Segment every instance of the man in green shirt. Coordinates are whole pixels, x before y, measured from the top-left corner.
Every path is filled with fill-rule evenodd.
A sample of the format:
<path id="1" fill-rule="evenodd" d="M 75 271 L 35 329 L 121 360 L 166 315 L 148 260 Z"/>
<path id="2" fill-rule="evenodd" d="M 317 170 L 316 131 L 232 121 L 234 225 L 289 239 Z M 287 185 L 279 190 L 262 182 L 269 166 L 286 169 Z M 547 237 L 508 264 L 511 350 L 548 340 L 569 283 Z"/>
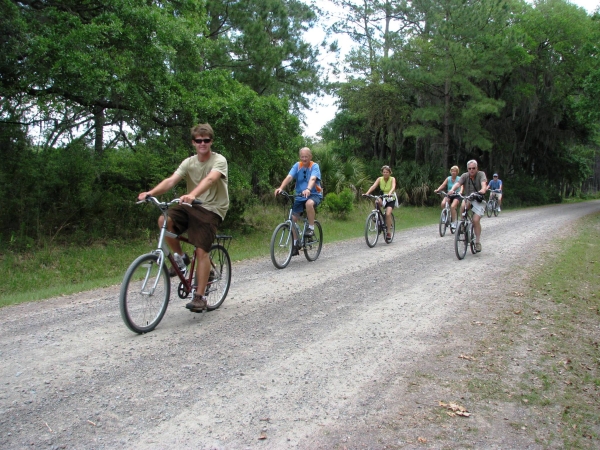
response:
<path id="1" fill-rule="evenodd" d="M 197 247 L 196 253 L 197 267 L 196 273 L 197 287 L 193 300 L 185 306 L 195 312 L 206 310 L 207 302 L 204 294 L 210 273 L 209 251 L 216 235 L 217 227 L 224 219 L 229 206 L 228 187 L 228 167 L 226 158 L 211 151 L 214 134 L 212 127 L 208 124 L 199 124 L 191 129 L 192 144 L 197 154 L 185 159 L 174 173 L 149 191 L 140 193 L 137 199 L 142 200 L 149 196 L 157 196 L 170 190 L 182 180 L 186 180 L 187 194 L 180 196 L 180 204 L 169 210 L 167 229 L 175 234 L 181 234 L 187 231 L 189 241 Z M 165 237 L 176 258 L 181 257 L 186 266 L 190 262 L 189 257 L 183 253 L 178 239 Z M 182 203 L 191 204 L 195 199 L 203 203 L 189 206 Z M 160 215 L 158 227 L 162 227 L 164 219 Z M 173 270 L 171 276 L 175 276 Z"/>

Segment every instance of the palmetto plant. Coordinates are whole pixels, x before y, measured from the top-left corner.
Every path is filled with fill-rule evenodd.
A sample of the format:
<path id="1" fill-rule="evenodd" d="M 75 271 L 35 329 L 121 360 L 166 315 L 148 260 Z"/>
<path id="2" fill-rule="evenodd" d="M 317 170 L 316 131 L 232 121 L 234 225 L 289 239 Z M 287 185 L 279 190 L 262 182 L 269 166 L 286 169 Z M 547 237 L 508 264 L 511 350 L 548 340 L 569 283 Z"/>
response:
<path id="1" fill-rule="evenodd" d="M 365 175 L 365 169 L 364 162 L 356 157 L 350 157 L 344 161 L 327 146 L 315 149 L 313 159 L 319 164 L 325 193 L 330 192 L 340 193 L 343 189 L 348 188 L 355 193 L 360 189 L 364 189 L 368 182 Z"/>

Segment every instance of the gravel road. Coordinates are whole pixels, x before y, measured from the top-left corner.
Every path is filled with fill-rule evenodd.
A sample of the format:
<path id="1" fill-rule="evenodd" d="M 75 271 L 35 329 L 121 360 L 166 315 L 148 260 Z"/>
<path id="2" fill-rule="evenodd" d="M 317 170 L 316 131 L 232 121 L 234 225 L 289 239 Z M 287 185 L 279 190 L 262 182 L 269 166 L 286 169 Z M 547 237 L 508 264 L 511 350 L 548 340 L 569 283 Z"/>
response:
<path id="1" fill-rule="evenodd" d="M 118 286 L 55 299 L 3 308 L 0 313 L 0 448 L 124 448 L 273 449 L 298 448 L 441 448 L 445 445 L 455 448 L 537 448 L 533 442 L 477 411 L 468 419 L 489 432 L 472 435 L 445 435 L 437 441 L 417 441 L 425 422 L 418 410 L 437 403 L 439 392 L 419 390 L 414 381 L 419 373 L 443 371 L 444 363 L 430 357 L 456 347 L 458 338 L 468 344 L 469 336 L 448 338 L 456 324 L 494 313 L 496 305 L 489 299 L 515 287 L 526 277 L 527 266 L 537 263 L 555 236 L 565 236 L 576 219 L 600 210 L 600 201 L 528 209 L 483 219 L 483 253 L 456 260 L 451 233 L 440 239 L 436 224 L 397 233 L 393 244 L 380 243 L 370 250 L 362 237 L 341 243 L 325 244 L 319 260 L 310 264 L 301 254 L 284 270 L 276 270 L 268 257 L 234 264 L 231 293 L 217 312 L 191 314 L 172 290 L 172 302 L 161 324 L 150 334 L 136 335 L 125 328 L 118 311 Z M 409 418 L 401 423 L 391 420 L 404 414 Z M 396 221 L 402 221 L 402 208 L 396 211 Z"/>

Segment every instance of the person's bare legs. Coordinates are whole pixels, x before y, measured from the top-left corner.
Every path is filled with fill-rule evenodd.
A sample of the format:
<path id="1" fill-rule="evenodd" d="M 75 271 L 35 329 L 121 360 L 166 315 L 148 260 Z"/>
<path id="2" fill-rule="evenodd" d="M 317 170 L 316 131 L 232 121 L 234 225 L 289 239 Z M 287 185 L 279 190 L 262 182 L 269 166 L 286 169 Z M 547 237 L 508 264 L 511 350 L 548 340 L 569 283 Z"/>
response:
<path id="1" fill-rule="evenodd" d="M 181 245 L 179 240 L 171 237 L 165 236 L 167 242 L 173 253 L 178 253 L 179 255 L 183 255 Z M 172 220 L 169 217 L 167 220 L 167 230 L 173 233 L 177 233 L 174 229 Z M 160 216 L 158 219 L 159 228 L 162 228 L 164 221 L 164 217 Z"/>
<path id="2" fill-rule="evenodd" d="M 473 214 L 473 222 L 474 230 L 476 238 L 476 243 L 480 243 L 481 227 L 481 222 L 480 224 L 481 217 L 477 214 Z"/>
<path id="3" fill-rule="evenodd" d="M 314 200 L 310 199 L 306 201 L 305 207 L 306 209 L 306 213 L 309 225 L 314 227 L 314 223 L 316 214 L 314 204 Z"/>
<path id="4" fill-rule="evenodd" d="M 393 208 L 391 207 L 387 207 L 385 213 L 385 217 L 387 229 L 387 233 L 391 236 L 392 216 L 392 212 Z"/>
<path id="5" fill-rule="evenodd" d="M 196 248 L 196 260 L 197 264 L 196 271 L 197 288 L 196 292 L 200 295 L 204 295 L 208 281 L 211 268 L 209 253 L 200 248 Z"/>

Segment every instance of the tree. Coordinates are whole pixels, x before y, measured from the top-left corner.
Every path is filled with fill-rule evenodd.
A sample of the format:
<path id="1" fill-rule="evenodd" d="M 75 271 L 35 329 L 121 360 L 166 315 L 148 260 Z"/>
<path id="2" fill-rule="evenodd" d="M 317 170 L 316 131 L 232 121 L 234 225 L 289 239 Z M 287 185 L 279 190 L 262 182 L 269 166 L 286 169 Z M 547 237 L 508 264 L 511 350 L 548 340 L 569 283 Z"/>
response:
<path id="1" fill-rule="evenodd" d="M 318 93 L 321 89 L 320 68 L 317 62 L 318 50 L 304 41 L 304 34 L 316 24 L 317 16 L 312 7 L 297 0 L 252 0 L 243 2 L 232 0 L 207 0 L 206 11 L 208 18 L 208 27 L 205 35 L 211 42 L 205 53 L 205 68 L 209 70 L 218 68 L 230 70 L 236 80 L 250 87 L 260 95 L 273 95 L 289 98 L 295 112 L 308 105 L 307 96 Z"/>

